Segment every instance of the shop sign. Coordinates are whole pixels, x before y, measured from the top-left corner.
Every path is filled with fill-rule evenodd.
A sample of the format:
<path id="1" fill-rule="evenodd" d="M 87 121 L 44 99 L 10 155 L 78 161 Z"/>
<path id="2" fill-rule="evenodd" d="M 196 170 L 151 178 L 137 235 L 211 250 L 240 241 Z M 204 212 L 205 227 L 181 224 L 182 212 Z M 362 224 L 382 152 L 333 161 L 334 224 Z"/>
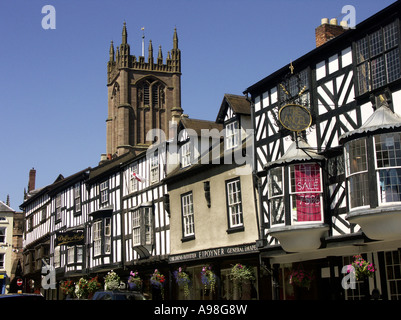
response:
<path id="1" fill-rule="evenodd" d="M 248 245 L 234 246 L 217 248 L 202 250 L 192 252 L 169 256 L 169 263 L 172 263 L 184 261 L 196 260 L 221 257 L 233 255 L 253 253 L 258 252 L 256 244 L 250 244 Z"/>
<path id="2" fill-rule="evenodd" d="M 83 232 L 69 231 L 70 232 L 61 233 L 57 233 L 56 236 L 55 242 L 55 246 L 66 245 L 72 246 L 73 245 L 83 245 L 84 243 L 84 234 Z"/>
<path id="3" fill-rule="evenodd" d="M 287 104 L 282 107 L 279 111 L 279 120 L 284 127 L 289 130 L 297 132 L 305 130 L 311 125 L 312 119 L 311 115 L 309 111 L 306 107 L 300 105 L 294 104 Z"/>

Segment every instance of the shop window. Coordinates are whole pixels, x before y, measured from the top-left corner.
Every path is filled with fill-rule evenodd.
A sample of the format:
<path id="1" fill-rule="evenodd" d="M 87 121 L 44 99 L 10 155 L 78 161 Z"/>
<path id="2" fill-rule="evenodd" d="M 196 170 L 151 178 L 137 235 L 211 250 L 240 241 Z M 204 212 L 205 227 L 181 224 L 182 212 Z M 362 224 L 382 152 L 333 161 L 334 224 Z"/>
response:
<path id="1" fill-rule="evenodd" d="M 346 144 L 345 149 L 346 176 L 347 178 L 348 186 L 349 204 L 351 209 L 369 205 L 368 171 L 366 145 L 366 138 L 354 140 Z"/>
<path id="2" fill-rule="evenodd" d="M 392 251 L 388 252 L 385 252 L 386 274 L 388 285 L 388 295 L 391 300 L 401 300 L 401 273 L 400 252 L 398 251 Z"/>
<path id="3" fill-rule="evenodd" d="M 379 195 L 379 204 L 381 204 L 401 201 L 401 133 L 390 133 L 388 134 L 383 134 L 374 136 L 376 163 L 377 176 Z"/>

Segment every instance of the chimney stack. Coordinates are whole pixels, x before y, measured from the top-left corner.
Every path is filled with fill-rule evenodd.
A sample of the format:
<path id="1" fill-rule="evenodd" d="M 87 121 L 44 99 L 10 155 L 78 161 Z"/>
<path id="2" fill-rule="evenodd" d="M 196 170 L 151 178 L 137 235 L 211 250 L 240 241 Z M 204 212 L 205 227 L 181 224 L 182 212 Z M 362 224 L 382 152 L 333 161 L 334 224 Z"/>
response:
<path id="1" fill-rule="evenodd" d="M 338 36 L 343 33 L 348 29 L 347 22 L 345 21 L 341 21 L 339 26 L 336 18 L 330 19 L 330 22 L 328 18 L 324 18 L 320 20 L 322 24 L 315 29 L 316 43 L 316 47 L 318 47 L 324 44 L 328 41 Z"/>
<path id="2" fill-rule="evenodd" d="M 33 167 L 29 172 L 29 176 L 28 189 L 28 193 L 35 189 L 36 173 L 36 171 Z"/>

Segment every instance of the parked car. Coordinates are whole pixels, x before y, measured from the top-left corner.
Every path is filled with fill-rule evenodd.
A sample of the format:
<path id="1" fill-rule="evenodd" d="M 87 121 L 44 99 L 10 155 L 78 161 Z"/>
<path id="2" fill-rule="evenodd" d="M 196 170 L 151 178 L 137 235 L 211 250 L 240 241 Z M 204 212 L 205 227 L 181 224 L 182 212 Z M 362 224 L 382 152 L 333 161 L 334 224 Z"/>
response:
<path id="1" fill-rule="evenodd" d="M 146 299 L 143 294 L 137 291 L 98 291 L 93 295 L 92 300 L 146 300 Z"/>
<path id="2" fill-rule="evenodd" d="M 41 301 L 45 300 L 44 296 L 40 294 L 35 294 L 23 293 L 19 294 L 17 293 L 14 293 L 10 294 L 2 294 L 0 295 L 0 299 L 14 300 L 17 301 Z"/>

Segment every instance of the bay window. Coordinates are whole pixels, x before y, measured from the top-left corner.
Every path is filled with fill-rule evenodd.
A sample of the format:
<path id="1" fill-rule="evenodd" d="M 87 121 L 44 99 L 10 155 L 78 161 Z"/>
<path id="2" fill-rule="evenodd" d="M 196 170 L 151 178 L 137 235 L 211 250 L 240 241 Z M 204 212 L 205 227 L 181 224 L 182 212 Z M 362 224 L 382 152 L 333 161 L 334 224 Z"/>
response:
<path id="1" fill-rule="evenodd" d="M 104 219 L 98 220 L 93 223 L 92 235 L 93 243 L 93 253 L 95 257 L 102 254 L 111 254 L 111 235 L 112 231 L 111 226 L 111 218 L 106 218 Z M 102 250 L 103 247 L 103 252 Z"/>
<path id="2" fill-rule="evenodd" d="M 290 166 L 290 171 L 291 187 L 290 191 L 291 203 L 291 213 L 292 222 L 297 223 L 297 222 L 322 221 L 322 199 L 321 174 L 319 165 L 309 163 L 307 164 L 296 164 Z"/>
<path id="3" fill-rule="evenodd" d="M 271 226 L 293 225 L 297 224 L 315 222 L 323 222 L 322 185 L 321 169 L 319 164 L 315 163 L 300 163 L 283 167 L 281 166 L 270 169 L 268 173 L 268 199 L 270 215 L 270 222 Z"/>
<path id="4" fill-rule="evenodd" d="M 133 211 L 132 216 L 132 228 L 133 246 L 145 246 L 153 244 L 153 224 L 152 213 L 152 209 L 149 205 L 149 207 L 142 207 L 137 209 Z"/>
<path id="5" fill-rule="evenodd" d="M 376 160 L 376 165 L 379 199 L 379 205 L 384 203 L 397 202 L 401 201 L 401 133 L 390 133 L 388 134 L 383 134 L 374 136 L 374 141 Z"/>
<path id="6" fill-rule="evenodd" d="M 368 206 L 369 204 L 368 167 L 366 145 L 366 139 L 364 138 L 351 141 L 345 145 L 345 155 L 346 175 L 348 184 L 349 204 L 351 209 L 359 207 Z"/>

